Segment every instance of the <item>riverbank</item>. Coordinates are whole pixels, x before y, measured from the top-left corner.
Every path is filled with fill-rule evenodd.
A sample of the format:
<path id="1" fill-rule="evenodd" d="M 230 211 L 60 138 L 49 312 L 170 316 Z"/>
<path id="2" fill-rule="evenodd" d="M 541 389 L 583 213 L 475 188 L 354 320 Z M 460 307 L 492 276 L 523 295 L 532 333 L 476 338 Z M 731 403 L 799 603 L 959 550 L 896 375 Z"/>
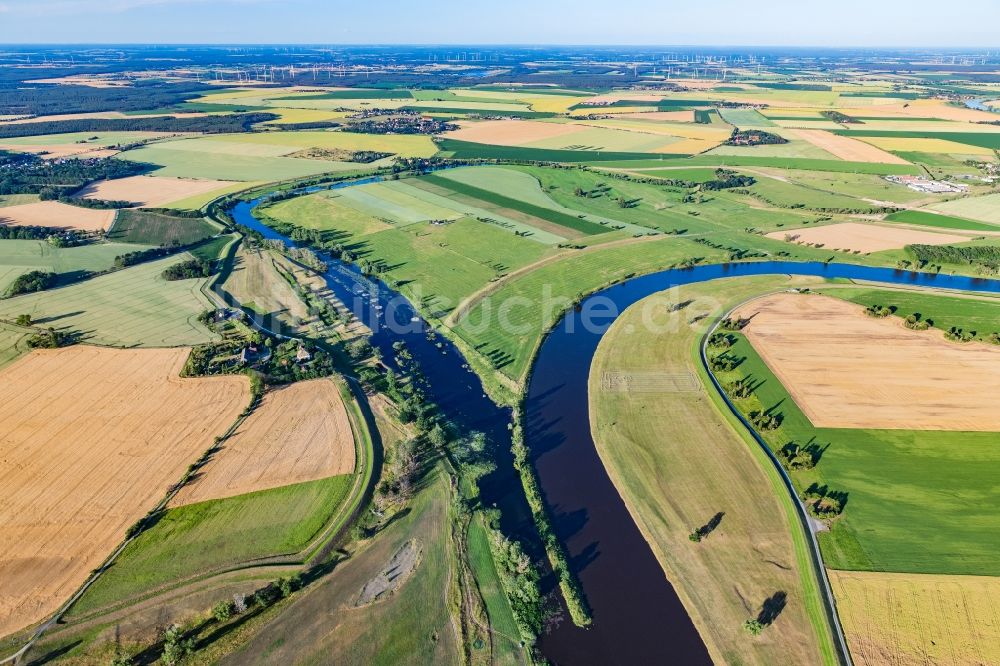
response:
<path id="1" fill-rule="evenodd" d="M 799 528 L 791 502 L 780 483 L 774 483 L 773 473 L 730 426 L 699 379 L 698 345 L 704 332 L 730 306 L 754 294 L 817 282 L 809 278 L 760 277 L 706 282 L 652 295 L 628 308 L 602 338 L 591 367 L 589 381 L 590 425 L 597 451 L 612 480 L 692 618 L 716 663 L 725 663 L 737 653 L 744 664 L 837 663 L 810 559 L 800 557 Z M 781 591 L 786 604 L 763 636 L 753 638 L 741 626 L 761 612 L 764 603 Z M 700 541 L 691 541 L 697 531 Z"/>
<path id="2" fill-rule="evenodd" d="M 579 420 L 579 404 L 585 404 L 588 363 L 603 331 L 567 334 L 561 322 L 576 316 L 571 309 L 540 340 L 523 394 L 526 398 L 526 446 L 535 467 L 543 501 L 550 508 L 554 532 L 566 551 L 594 614 L 594 627 L 584 632 L 565 622 L 542 639 L 542 651 L 557 661 L 568 654 L 594 661 L 608 648 L 608 658 L 662 658 L 663 644 L 648 641 L 662 631 L 662 624 L 647 626 L 650 618 L 671 618 L 670 654 L 686 654 L 692 663 L 709 660 L 706 650 L 642 536 L 610 481 L 586 434 L 576 428 L 571 432 L 551 432 L 547 425 L 564 417 L 551 410 L 553 403 L 562 401 L 567 420 Z M 639 277 L 621 276 L 626 281 L 597 293 L 611 298 L 620 311 L 642 297 L 673 285 L 734 276 L 793 273 L 829 278 L 850 278 L 963 289 L 1000 291 L 995 283 L 978 279 L 845 264 L 760 261 L 710 265 L 664 271 Z M 448 399 L 440 402 L 485 421 L 497 408 L 482 395 L 483 386 L 477 380 L 471 392 L 449 391 Z M 514 476 L 512 460 L 504 478 L 505 464 L 499 464 L 496 476 L 484 480 L 484 501 L 497 496 L 524 505 Z M 457 349 L 451 345 L 430 367 L 444 383 L 454 387 L 454 378 L 471 375 L 462 362 Z M 374 303 L 383 304 L 385 286 L 377 284 L 376 297 L 358 305 L 363 315 L 368 316 Z M 521 513 L 519 522 L 503 511 L 509 528 L 525 530 L 531 512 Z M 643 591 L 642 602 L 620 592 L 635 589 L 636 584 Z M 614 514 L 611 529 L 596 523 L 597 517 L 605 518 Z M 362 279 L 355 268 L 337 266 L 357 280 Z M 415 310 L 406 303 L 402 317 L 418 317 Z M 380 338 L 378 344 L 390 347 L 396 335 Z M 622 526 L 631 527 L 631 537 L 621 539 Z M 629 580 L 623 587 L 618 582 L 624 573 Z M 427 350 L 429 359 L 443 350 Z M 795 553 L 800 559 L 806 552 L 804 546 Z M 459 357 L 453 366 L 449 352 Z M 488 371 L 475 367 L 488 380 Z M 485 407 L 487 418 L 476 410 Z M 420 343 L 423 334 L 411 337 Z M 590 297 L 581 299 L 585 309 Z M 576 364 L 567 371 L 566 362 Z M 249 224 L 261 226 L 255 219 Z"/>

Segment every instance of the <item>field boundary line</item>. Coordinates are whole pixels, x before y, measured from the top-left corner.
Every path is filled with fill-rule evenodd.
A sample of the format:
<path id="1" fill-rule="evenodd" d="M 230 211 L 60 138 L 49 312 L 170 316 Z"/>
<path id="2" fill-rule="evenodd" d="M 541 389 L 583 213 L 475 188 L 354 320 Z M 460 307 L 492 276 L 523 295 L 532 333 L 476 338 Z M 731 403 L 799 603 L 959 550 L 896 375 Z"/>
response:
<path id="1" fill-rule="evenodd" d="M 146 531 L 138 530 L 122 542 L 91 574 L 81 587 L 32 633 L 28 641 L 16 652 L 0 661 L 0 665 L 8 663 L 18 664 L 23 656 L 28 652 L 47 630 L 59 622 L 66 613 L 100 577 L 103 573 L 109 569 L 125 549 L 129 545 Z M 218 440 L 214 441 L 198 460 L 202 459 L 207 453 L 216 449 L 233 435 L 246 419 L 259 400 L 252 399 L 248 408 L 243 411 Z M 170 502 L 186 484 L 176 481 L 156 506 L 139 519 L 139 524 L 147 521 L 150 515 L 165 510 Z"/>
<path id="2" fill-rule="evenodd" d="M 572 256 L 576 256 L 597 250 L 658 240 L 663 240 L 668 235 L 662 232 L 655 235 L 636 238 L 628 238 L 587 246 L 581 250 L 566 250 L 514 270 L 506 274 L 500 279 L 485 286 L 481 289 L 465 298 L 441 323 L 451 328 L 458 324 L 460 319 L 466 315 L 484 299 L 515 279 L 551 264 L 564 260 Z M 676 238 L 685 238 L 689 236 L 681 235 Z"/>
<path id="3" fill-rule="evenodd" d="M 355 436 L 355 449 L 363 471 L 357 470 L 353 473 L 355 481 L 346 500 L 329 519 L 320 533 L 301 549 L 295 552 L 281 553 L 234 563 L 163 585 L 127 600 L 82 614 L 75 622 L 88 623 L 98 620 L 105 615 L 122 611 L 130 607 L 214 578 L 241 571 L 264 570 L 271 568 L 300 568 L 327 554 L 363 505 L 363 499 L 372 486 L 375 456 L 374 443 L 367 419 L 358 405 L 351 384 L 352 378 L 342 375 L 344 382 L 337 387 L 342 392 L 347 391 L 351 396 L 348 411 Z M 66 614 L 96 578 L 89 582 L 61 610 L 60 617 Z M 242 415 L 224 436 L 229 438 L 249 415 Z M 139 534 L 119 546 L 111 558 L 117 558 L 121 553 Z M 164 509 L 179 489 L 154 510 Z M 102 573 L 114 561 L 109 558 L 101 568 Z M 337 384 L 333 377 L 328 379 Z"/>
<path id="4" fill-rule="evenodd" d="M 805 534 L 810 553 L 811 567 L 818 582 L 828 623 L 835 637 L 838 661 L 845 666 L 854 665 L 840 621 L 836 603 L 822 557 L 819 544 L 802 500 L 799 496 L 787 471 L 781 466 L 780 462 L 758 433 L 733 404 L 710 368 L 707 353 L 708 340 L 718 329 L 724 319 L 751 301 L 758 299 L 762 295 L 756 295 L 732 307 L 723 315 L 718 317 L 702 337 L 699 347 L 699 355 L 703 370 L 709 378 L 716 392 L 731 413 L 751 436 L 772 464 L 773 468 L 779 475 L 794 504 L 801 529 Z M 780 290 L 772 293 L 781 293 L 788 290 Z"/>

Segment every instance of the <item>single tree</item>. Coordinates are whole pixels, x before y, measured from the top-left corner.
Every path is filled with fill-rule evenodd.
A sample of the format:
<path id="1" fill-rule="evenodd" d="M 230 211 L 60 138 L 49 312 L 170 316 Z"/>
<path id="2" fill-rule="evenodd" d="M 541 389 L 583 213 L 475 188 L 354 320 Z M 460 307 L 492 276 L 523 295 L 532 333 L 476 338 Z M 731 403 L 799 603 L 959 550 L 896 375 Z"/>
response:
<path id="1" fill-rule="evenodd" d="M 765 626 L 756 618 L 747 619 L 743 624 L 743 628 L 753 636 L 757 636 L 761 634 Z"/>

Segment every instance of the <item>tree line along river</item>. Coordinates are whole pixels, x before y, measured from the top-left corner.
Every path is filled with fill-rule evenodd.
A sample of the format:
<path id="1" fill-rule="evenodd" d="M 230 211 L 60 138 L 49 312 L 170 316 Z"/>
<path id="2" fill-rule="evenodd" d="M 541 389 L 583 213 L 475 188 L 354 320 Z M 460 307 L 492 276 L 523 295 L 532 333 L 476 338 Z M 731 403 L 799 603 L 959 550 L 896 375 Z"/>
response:
<path id="1" fill-rule="evenodd" d="M 581 630 L 566 619 L 540 638 L 540 650 L 556 664 L 669 663 L 690 665 L 711 663 L 705 645 L 606 472 L 591 437 L 588 410 L 588 374 L 598 344 L 616 317 L 611 313 L 597 326 L 582 326 L 577 320 L 590 299 L 599 297 L 614 304 L 611 311 L 619 313 L 643 298 L 671 287 L 729 277 L 768 275 L 795 275 L 847 279 L 952 290 L 1000 293 L 1000 281 L 835 263 L 761 261 L 667 270 L 630 279 L 590 295 L 577 310 L 569 310 L 546 336 L 535 359 L 527 391 L 525 437 L 557 535 L 565 545 L 593 615 L 593 626 Z M 330 267 L 324 276 L 331 291 L 374 331 L 370 340 L 388 362 L 394 357 L 393 343 L 403 340 L 427 379 L 426 393 L 460 432 L 482 431 L 493 444 L 497 469 L 481 481 L 483 505 L 498 507 L 502 513 L 501 529 L 508 535 L 523 540 L 530 555 L 544 557 L 510 452 L 510 411 L 493 403 L 457 348 L 440 336 L 431 341 L 426 332 L 430 329 L 407 299 L 379 281 L 363 276 L 355 266 L 324 256 Z M 294 241 L 259 222 L 251 212 L 268 197 L 235 204 L 228 211 L 235 222 L 293 247 Z M 296 194 L 348 187 L 382 180 L 377 177 L 300 189 Z"/>

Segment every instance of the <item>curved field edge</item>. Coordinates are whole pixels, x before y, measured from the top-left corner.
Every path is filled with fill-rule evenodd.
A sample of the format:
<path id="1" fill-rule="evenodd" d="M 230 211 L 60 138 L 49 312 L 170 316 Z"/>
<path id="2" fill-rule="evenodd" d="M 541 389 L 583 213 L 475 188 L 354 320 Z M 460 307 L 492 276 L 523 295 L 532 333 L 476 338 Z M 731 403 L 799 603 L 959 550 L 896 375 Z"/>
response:
<path id="1" fill-rule="evenodd" d="M 891 659 L 894 663 L 901 658 L 898 652 L 901 646 L 886 646 L 879 641 L 899 638 L 898 633 L 926 623 L 926 615 L 911 607 L 897 607 L 893 610 L 886 610 L 889 606 L 903 602 L 888 591 L 874 592 L 858 582 L 883 577 L 905 582 L 912 579 L 946 583 L 963 578 L 984 583 L 997 580 L 984 576 L 962 576 L 961 573 L 974 573 L 952 564 L 952 569 L 942 568 L 939 564 L 930 570 L 921 569 L 918 562 L 912 562 L 900 569 L 901 573 L 882 573 L 862 570 L 881 567 L 865 559 L 866 565 L 859 566 L 856 560 L 859 554 L 867 559 L 868 553 L 854 535 L 854 528 L 848 528 L 843 516 L 834 520 L 831 531 L 820 533 L 823 555 L 837 569 L 830 569 L 826 574 L 831 590 L 835 590 L 837 595 L 835 602 L 839 618 L 843 621 L 851 651 L 862 661 L 866 662 L 876 656 L 875 662 Z M 989 298 L 957 292 L 946 296 L 914 288 L 903 288 L 874 284 L 865 286 L 844 284 L 829 284 L 817 291 L 826 295 L 832 295 L 864 305 L 875 303 L 921 305 L 920 310 L 937 318 L 939 314 L 942 319 L 961 328 L 969 329 L 970 301 L 989 303 Z M 923 663 L 929 651 L 941 652 L 955 646 L 950 633 L 948 637 L 940 636 L 938 641 L 917 645 L 921 641 L 910 640 L 914 636 L 902 636 L 910 642 L 906 645 L 911 651 L 916 650 L 920 654 L 913 663 Z M 968 627 L 968 622 L 962 622 L 956 634 L 969 637 L 960 639 L 967 648 L 966 656 L 989 641 L 976 643 L 972 639 L 983 634 L 990 620 L 978 623 L 977 628 Z M 751 433 L 759 443 L 761 451 L 770 451 L 769 446 L 773 447 L 772 437 L 764 437 L 742 418 L 743 409 L 733 405 L 722 393 L 721 385 L 717 383 L 719 400 L 729 404 L 734 413 L 740 412 L 745 432 Z M 931 436 L 955 436 L 954 440 L 948 449 L 953 449 L 958 440 L 974 436 L 980 439 L 990 433 L 948 433 L 944 431 L 919 431 L 916 435 Z M 881 612 L 881 619 L 868 617 L 868 609 L 854 607 L 859 598 L 867 604 L 882 605 L 875 610 Z M 909 552 L 914 553 L 922 552 L 934 545 L 915 537 L 909 545 Z M 843 586 L 837 583 L 853 576 L 856 584 L 851 596 L 842 596 Z M 973 612 L 970 605 L 955 602 L 949 612 L 964 615 Z M 926 602 L 936 612 L 943 612 L 941 604 L 951 603 L 941 599 Z M 850 433 L 849 429 L 825 429 L 813 428 L 825 442 L 824 434 L 840 431 Z M 790 438 L 801 442 L 801 433 L 794 432 L 775 439 L 785 442 Z M 776 382 L 785 396 L 788 390 L 770 374 L 766 374 L 765 381 Z M 745 347 L 739 349 L 738 354 L 755 353 L 751 345 L 747 342 Z M 952 540 L 947 540 L 945 552 L 951 552 L 959 546 Z M 797 406 L 793 404 L 792 420 L 797 421 L 800 417 Z M 896 515 L 888 518 L 897 522 L 909 522 Z M 772 395 L 761 402 L 762 406 L 773 403 Z M 774 463 L 773 467 L 778 470 L 778 463 L 772 454 L 768 454 Z M 927 638 L 925 629 L 917 631 L 923 639 Z M 820 483 L 828 482 L 828 477 L 820 477 Z M 804 485 L 809 482 L 799 479 L 797 485 Z M 754 369 L 754 376 L 760 378 L 760 372 Z M 863 434 L 879 431 L 853 431 Z M 904 316 L 909 310 L 903 309 L 899 314 Z M 978 324 L 983 324 L 982 320 L 975 320 L 973 325 Z M 730 311 L 739 310 L 746 302 Z M 856 567 L 863 571 L 847 571 Z M 863 623 L 859 619 L 862 615 L 866 618 Z M 706 375 L 714 378 L 714 374 L 709 375 L 706 367 Z M 912 663 L 903 659 L 900 663 Z M 896 566 L 900 566 L 900 561 L 895 561 Z M 742 342 L 744 337 L 737 334 Z M 885 548 L 880 552 L 885 555 Z"/>
<path id="2" fill-rule="evenodd" d="M 355 434 L 356 471 L 350 477 L 354 482 L 340 497 L 336 507 L 319 528 L 314 530 L 303 547 L 288 553 L 272 553 L 215 566 L 195 575 L 159 582 L 149 589 L 123 595 L 119 601 L 103 602 L 101 596 L 116 599 L 115 594 L 105 593 L 92 600 L 82 596 L 81 604 L 71 607 L 67 628 L 54 633 L 72 632 L 75 624 L 91 624 L 102 617 L 154 599 L 169 595 L 198 584 L 210 584 L 214 578 L 227 579 L 237 572 L 251 574 L 258 569 L 268 576 L 277 569 L 303 566 L 321 560 L 342 536 L 362 505 L 370 490 L 373 477 L 376 443 L 372 436 L 370 422 L 359 404 L 354 391 L 343 383 L 338 383 Z M 204 505 L 237 505 L 257 496 L 279 495 L 283 492 L 327 484 L 332 480 L 344 477 L 331 477 L 322 480 L 271 489 L 220 500 L 214 500 L 169 510 L 171 512 Z"/>
<path id="3" fill-rule="evenodd" d="M 236 664 L 305 663 L 462 663 L 457 626 L 449 615 L 457 574 L 453 544 L 449 535 L 452 493 L 448 476 L 439 464 L 433 464 L 421 481 L 409 511 L 375 537 L 352 546 L 350 556 L 337 562 L 334 571 L 283 603 L 280 612 L 269 614 L 239 635 L 224 638 L 200 656 L 200 663 Z M 395 592 L 363 607 L 355 607 L 360 589 L 379 573 L 402 544 L 416 538 L 421 552 L 416 568 Z M 337 623 L 330 625 L 330 612 L 336 608 Z"/>
<path id="4" fill-rule="evenodd" d="M 417 303 L 424 317 L 454 342 L 483 381 L 488 392 L 499 404 L 514 405 L 523 387 L 530 364 L 546 331 L 554 322 L 543 322 L 542 329 L 530 331 L 530 339 L 508 340 L 474 332 L 464 324 L 466 319 L 474 321 L 481 317 L 484 302 L 506 296 L 522 296 L 526 285 L 531 286 L 542 277 L 586 264 L 592 274 L 582 289 L 566 286 L 555 296 L 580 299 L 588 294 L 632 276 L 653 272 L 700 257 L 695 263 L 727 260 L 725 248 L 716 244 L 695 244 L 696 237 L 680 235 L 675 237 L 628 238 L 611 241 L 600 247 L 589 247 L 585 250 L 558 254 L 519 268 L 497 281 L 482 286 L 462 300 L 455 311 L 444 317 Z M 705 226 L 723 242 L 749 246 L 770 256 L 786 252 L 789 260 L 831 260 L 830 252 L 786 243 L 757 235 L 743 237 L 717 220 L 689 218 L 684 223 Z M 837 258 L 847 262 L 889 266 L 898 259 L 898 251 L 868 257 L 845 254 Z M 555 176 L 545 171 L 547 184 L 553 178 L 578 177 L 594 180 L 600 176 L 596 173 L 573 172 L 569 177 L 561 169 Z M 537 179 L 542 171 L 536 166 L 503 165 L 509 169 L 529 173 Z M 625 192 L 637 192 L 649 185 L 641 183 L 629 183 Z M 403 285 L 400 290 L 413 296 L 411 287 Z M 545 320 L 544 313 L 532 311 L 538 320 Z M 393 264 L 393 256 L 379 257 Z M 253 195 L 261 194 L 263 189 L 251 189 Z M 343 175 L 330 180 L 350 180 Z M 560 205 L 567 206 L 567 201 L 555 201 Z M 616 187 L 627 187 L 622 183 L 616 183 Z M 574 261 L 573 267 L 563 262 Z M 243 192 L 242 199 L 251 195 Z"/>
<path id="5" fill-rule="evenodd" d="M 448 335 L 458 344 L 480 376 L 485 380 L 488 388 L 493 388 L 490 392 L 495 398 L 501 398 L 502 402 L 510 403 L 516 401 L 516 395 L 523 388 L 515 382 L 503 382 L 495 368 L 490 367 L 489 363 L 477 353 L 472 355 L 471 345 L 462 344 L 464 341 L 453 335 Z M 664 267 L 660 265 L 650 267 L 646 270 L 639 272 L 650 272 Z M 537 346 L 531 352 L 529 356 L 532 360 L 537 350 Z M 544 337 L 544 333 L 539 335 L 539 341 Z M 530 372 L 530 361 L 526 372 Z M 622 275 L 621 279 L 632 275 Z M 596 289 L 607 285 L 598 285 Z M 593 290 L 588 288 L 588 293 Z M 612 280 L 609 284 L 616 280 Z"/>
<path id="6" fill-rule="evenodd" d="M 28 653 L 36 643 L 54 627 L 58 630 L 64 623 L 64 617 L 101 577 L 107 571 L 114 565 L 120 555 L 144 533 L 140 530 L 128 534 L 75 591 L 59 607 L 40 622 L 9 635 L 0 637 L 0 663 L 16 660 Z M 159 501 L 136 525 L 147 525 L 152 518 L 164 511 L 180 489 L 182 483 L 177 483 L 170 488 Z M 216 438 L 211 447 L 202 453 L 202 458 L 208 455 L 218 446 L 232 436 L 247 416 L 247 411 L 243 411 L 222 435 Z"/>
<path id="7" fill-rule="evenodd" d="M 711 331 L 703 336 L 698 349 L 699 360 L 698 375 L 704 385 L 714 387 L 709 393 L 717 408 L 732 428 L 751 450 L 761 466 L 765 470 L 777 496 L 783 499 L 782 505 L 790 524 L 798 524 L 798 529 L 793 529 L 796 558 L 803 572 L 803 581 L 808 576 L 810 585 L 807 606 L 814 623 L 821 623 L 827 627 L 829 643 L 824 642 L 824 656 L 834 663 L 841 662 L 851 663 L 851 655 L 845 644 L 835 600 L 829 591 L 829 584 L 821 553 L 790 481 L 763 442 L 757 438 L 757 434 L 743 419 L 724 394 L 714 375 L 708 369 L 704 350 Z M 719 317 L 713 326 L 713 331 L 720 321 Z"/>
<path id="8" fill-rule="evenodd" d="M 697 375 L 701 389 L 696 397 L 670 397 L 679 400 L 694 400 L 686 406 L 674 402 L 667 431 L 645 432 L 651 438 L 684 443 L 659 461 L 667 467 L 657 472 L 657 459 L 666 444 L 641 441 L 642 430 L 633 429 L 638 420 L 602 390 L 603 374 L 611 363 L 622 363 L 624 371 L 642 373 L 637 366 L 654 359 L 655 351 L 645 354 L 641 351 L 665 343 L 654 339 L 634 341 L 627 347 L 635 352 L 621 359 L 621 339 L 644 326 L 636 320 L 653 303 L 665 312 L 663 291 L 636 302 L 617 319 L 601 341 L 591 366 L 589 385 L 591 429 L 599 457 L 683 603 L 716 662 L 751 659 L 750 663 L 772 663 L 792 650 L 805 650 L 804 660 L 832 664 L 840 662 L 818 584 L 818 572 L 809 551 L 802 523 L 783 483 L 767 457 L 719 399 L 702 367 L 700 356 L 701 336 L 694 330 L 674 341 L 673 358 L 659 361 L 679 364 L 664 373 L 683 368 Z M 798 591 L 788 588 L 790 604 L 802 604 L 796 631 L 775 627 L 769 640 L 756 641 L 744 632 L 739 623 L 757 611 L 748 609 L 765 598 L 742 599 L 746 585 L 762 595 L 768 582 L 779 585 L 781 576 L 768 578 L 767 563 L 757 569 L 756 583 L 746 579 L 746 562 L 739 554 L 754 548 L 753 535 L 726 536 L 726 531 L 743 507 L 722 516 L 718 534 L 707 536 L 704 543 L 691 544 L 686 533 L 711 517 L 699 503 L 719 507 L 725 500 L 695 494 L 713 486 L 706 478 L 673 479 L 686 490 L 668 500 L 656 494 L 672 471 L 695 461 L 693 438 L 704 432 L 677 424 L 700 416 L 703 424 L 713 421 L 726 433 L 712 432 L 712 456 L 719 455 L 719 438 L 727 433 L 747 467 L 741 475 L 767 487 L 787 540 L 785 545 L 794 561 Z M 668 293 L 683 300 L 718 297 L 720 289 L 737 287 L 731 279 L 686 286 Z M 765 291 L 780 284 L 781 278 L 739 278 L 740 293 Z M 720 604 L 732 606 L 724 623 L 705 606 Z M 753 511 L 754 527 L 760 528 L 772 520 L 762 507 Z M 655 403 L 643 402 L 639 393 L 641 414 L 655 423 Z M 627 430 L 612 447 L 617 430 Z M 710 316 L 719 317 L 719 305 L 714 305 Z M 694 464 L 694 474 L 710 474 Z M 742 537 L 746 542 L 739 546 L 730 540 Z M 729 598 L 731 585 L 740 599 Z M 737 522 L 735 532 L 748 528 Z M 813 636 L 804 641 L 802 631 Z M 603 430 L 617 425 L 614 432 Z"/>
<path id="9" fill-rule="evenodd" d="M 789 442 L 817 444 L 823 452 L 811 468 L 796 470 L 792 476 L 796 493 L 816 502 L 816 495 L 808 492 L 813 483 L 831 497 L 843 497 L 842 512 L 827 521 L 830 529 L 817 534 L 825 562 L 833 569 L 919 573 L 995 575 L 999 572 L 996 557 L 998 516 L 990 509 L 995 503 L 999 457 L 996 432 L 910 429 L 820 428 L 812 424 L 781 380 L 744 335 L 730 332 L 733 343 L 727 353 L 744 361 L 732 371 L 713 371 L 722 386 L 753 376 L 752 394 L 731 400 L 746 420 L 751 412 L 768 409 L 781 416 L 778 427 L 755 432 L 775 455 Z M 908 331 L 900 321 L 881 321 L 895 336 L 933 338 L 951 352 L 961 352 L 965 343 L 946 341 L 939 331 Z M 933 294 L 920 299 L 924 315 L 935 320 L 948 314 L 948 302 Z M 879 366 L 883 357 L 876 346 L 855 353 L 886 373 L 898 360 Z M 892 379 L 898 382 L 902 376 L 915 387 L 931 386 L 919 371 L 911 376 L 899 372 Z M 975 390 L 960 376 L 945 375 L 952 391 Z M 824 298 L 838 295 L 840 287 L 820 288 L 824 295 L 787 295 L 791 298 Z M 952 312 L 959 314 L 972 301 L 958 294 Z M 829 334 L 849 335 L 846 323 Z M 863 324 L 868 321 L 860 305 L 855 314 Z M 892 344 L 890 336 L 882 334 L 881 344 Z M 948 391 L 949 385 L 938 383 L 938 391 Z M 928 364 L 925 370 L 940 377 Z M 839 359 L 846 357 L 841 346 Z"/>
<path id="10" fill-rule="evenodd" d="M 314 539 L 328 519 L 324 509 L 334 512 L 349 490 L 349 480 L 345 475 L 326 479 L 259 491 L 224 499 L 207 501 L 170 508 L 157 523 L 125 550 L 117 562 L 76 606 L 77 613 L 84 615 L 93 610 L 107 607 L 133 597 L 144 590 L 162 588 L 174 580 L 189 578 L 188 572 L 223 567 L 230 563 L 234 566 L 271 557 L 292 556 L 298 552 L 302 544 Z M 294 515 L 294 523 L 284 522 Z"/>

